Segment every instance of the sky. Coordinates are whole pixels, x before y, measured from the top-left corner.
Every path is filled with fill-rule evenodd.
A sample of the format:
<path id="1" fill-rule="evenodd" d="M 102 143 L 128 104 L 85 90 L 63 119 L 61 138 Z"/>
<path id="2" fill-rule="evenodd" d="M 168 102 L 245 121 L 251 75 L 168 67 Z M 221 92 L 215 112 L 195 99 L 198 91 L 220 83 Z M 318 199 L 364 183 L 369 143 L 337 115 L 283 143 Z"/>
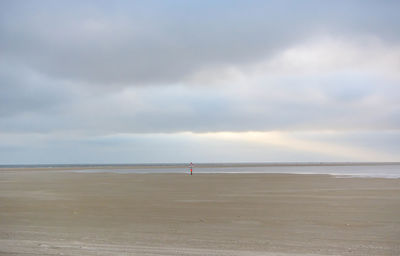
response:
<path id="1" fill-rule="evenodd" d="M 0 164 L 140 163 L 227 162 L 283 162 L 400 161 L 400 1 L 309 1 L 207 1 L 121 1 L 32 1 L 0 0 Z"/>

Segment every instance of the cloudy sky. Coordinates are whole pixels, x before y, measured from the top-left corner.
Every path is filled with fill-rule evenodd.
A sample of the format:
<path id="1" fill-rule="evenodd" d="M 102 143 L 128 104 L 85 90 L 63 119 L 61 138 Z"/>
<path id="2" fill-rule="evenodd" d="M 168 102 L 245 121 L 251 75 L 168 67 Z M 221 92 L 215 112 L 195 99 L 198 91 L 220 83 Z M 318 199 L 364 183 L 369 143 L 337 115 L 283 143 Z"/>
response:
<path id="1" fill-rule="evenodd" d="M 0 1 L 0 164 L 77 163 L 232 162 L 350 161 L 400 161 L 400 1 L 130 1 L 5 1 Z"/>

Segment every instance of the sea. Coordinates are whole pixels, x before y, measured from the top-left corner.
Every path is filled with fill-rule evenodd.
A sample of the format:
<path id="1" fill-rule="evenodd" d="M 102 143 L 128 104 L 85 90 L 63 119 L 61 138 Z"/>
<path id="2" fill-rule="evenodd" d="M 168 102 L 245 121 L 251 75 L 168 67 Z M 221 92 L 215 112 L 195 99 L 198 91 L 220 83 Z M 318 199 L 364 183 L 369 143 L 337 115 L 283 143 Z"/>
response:
<path id="1" fill-rule="evenodd" d="M 332 175 L 338 178 L 363 177 L 366 178 L 400 178 L 400 162 L 388 163 L 320 163 L 203 163 L 193 164 L 193 175 L 205 173 L 218 174 L 228 173 L 233 174 L 250 173 L 287 174 L 323 174 Z M 50 171 L 80 173 L 111 173 L 124 174 L 135 173 L 139 174 L 156 173 L 175 173 L 190 174 L 190 165 L 187 163 L 178 163 L 174 164 L 108 164 L 104 165 L 92 164 L 76 164 L 48 165 L 0 165 L 0 171 L 13 169 L 17 170 L 34 171 Z"/>

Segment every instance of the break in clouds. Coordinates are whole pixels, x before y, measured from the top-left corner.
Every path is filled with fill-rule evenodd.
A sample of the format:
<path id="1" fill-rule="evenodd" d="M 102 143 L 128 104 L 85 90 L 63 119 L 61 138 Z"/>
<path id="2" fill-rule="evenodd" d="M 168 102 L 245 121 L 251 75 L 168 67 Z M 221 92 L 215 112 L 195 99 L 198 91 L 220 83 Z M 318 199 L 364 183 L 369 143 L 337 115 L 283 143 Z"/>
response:
<path id="1" fill-rule="evenodd" d="M 400 20 L 397 16 L 400 5 L 397 1 L 253 1 L 203 1 L 197 2 L 175 1 L 1 1 L 0 9 L 0 163 L 42 162 L 181 162 L 190 160 L 207 161 L 356 161 L 360 160 L 399 161 L 400 89 Z"/>

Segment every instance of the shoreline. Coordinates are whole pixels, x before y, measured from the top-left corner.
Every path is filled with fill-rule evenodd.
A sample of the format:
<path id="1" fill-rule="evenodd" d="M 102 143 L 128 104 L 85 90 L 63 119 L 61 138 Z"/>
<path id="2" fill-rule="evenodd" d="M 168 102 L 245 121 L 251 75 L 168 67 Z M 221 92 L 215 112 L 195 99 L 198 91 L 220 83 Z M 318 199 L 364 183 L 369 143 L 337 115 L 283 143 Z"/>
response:
<path id="1" fill-rule="evenodd" d="M 33 165 L 29 164 L 23 165 L 0 165 L 0 170 L 17 170 L 21 169 L 26 170 L 32 169 L 49 170 L 61 170 L 90 169 L 105 169 L 109 168 L 128 169 L 134 169 L 161 168 L 165 169 L 176 168 L 187 168 L 190 163 L 165 163 L 149 164 L 143 163 L 145 164 L 41 164 Z M 279 162 L 275 163 L 270 163 L 194 163 L 194 168 L 214 168 L 237 167 L 304 167 L 311 166 L 309 167 L 320 166 L 375 166 L 400 165 L 400 162 Z"/>
<path id="2" fill-rule="evenodd" d="M 358 163 L 346 164 L 342 163 L 314 164 L 273 164 L 254 164 L 200 164 L 194 165 L 193 172 L 194 175 L 207 174 L 286 174 L 309 175 L 330 175 L 337 178 L 375 178 L 396 179 L 400 179 L 400 163 L 396 164 L 392 163 L 364 163 L 362 164 Z M 24 167 L 0 168 L 0 173 L 11 172 L 29 172 L 36 173 L 40 172 L 51 173 L 55 172 L 86 173 L 90 174 L 101 173 L 134 174 L 152 174 L 185 174 L 189 172 L 189 166 L 185 165 L 116 165 L 110 166 L 74 166 L 52 167 L 44 167 L 40 166 L 34 167 Z"/>

